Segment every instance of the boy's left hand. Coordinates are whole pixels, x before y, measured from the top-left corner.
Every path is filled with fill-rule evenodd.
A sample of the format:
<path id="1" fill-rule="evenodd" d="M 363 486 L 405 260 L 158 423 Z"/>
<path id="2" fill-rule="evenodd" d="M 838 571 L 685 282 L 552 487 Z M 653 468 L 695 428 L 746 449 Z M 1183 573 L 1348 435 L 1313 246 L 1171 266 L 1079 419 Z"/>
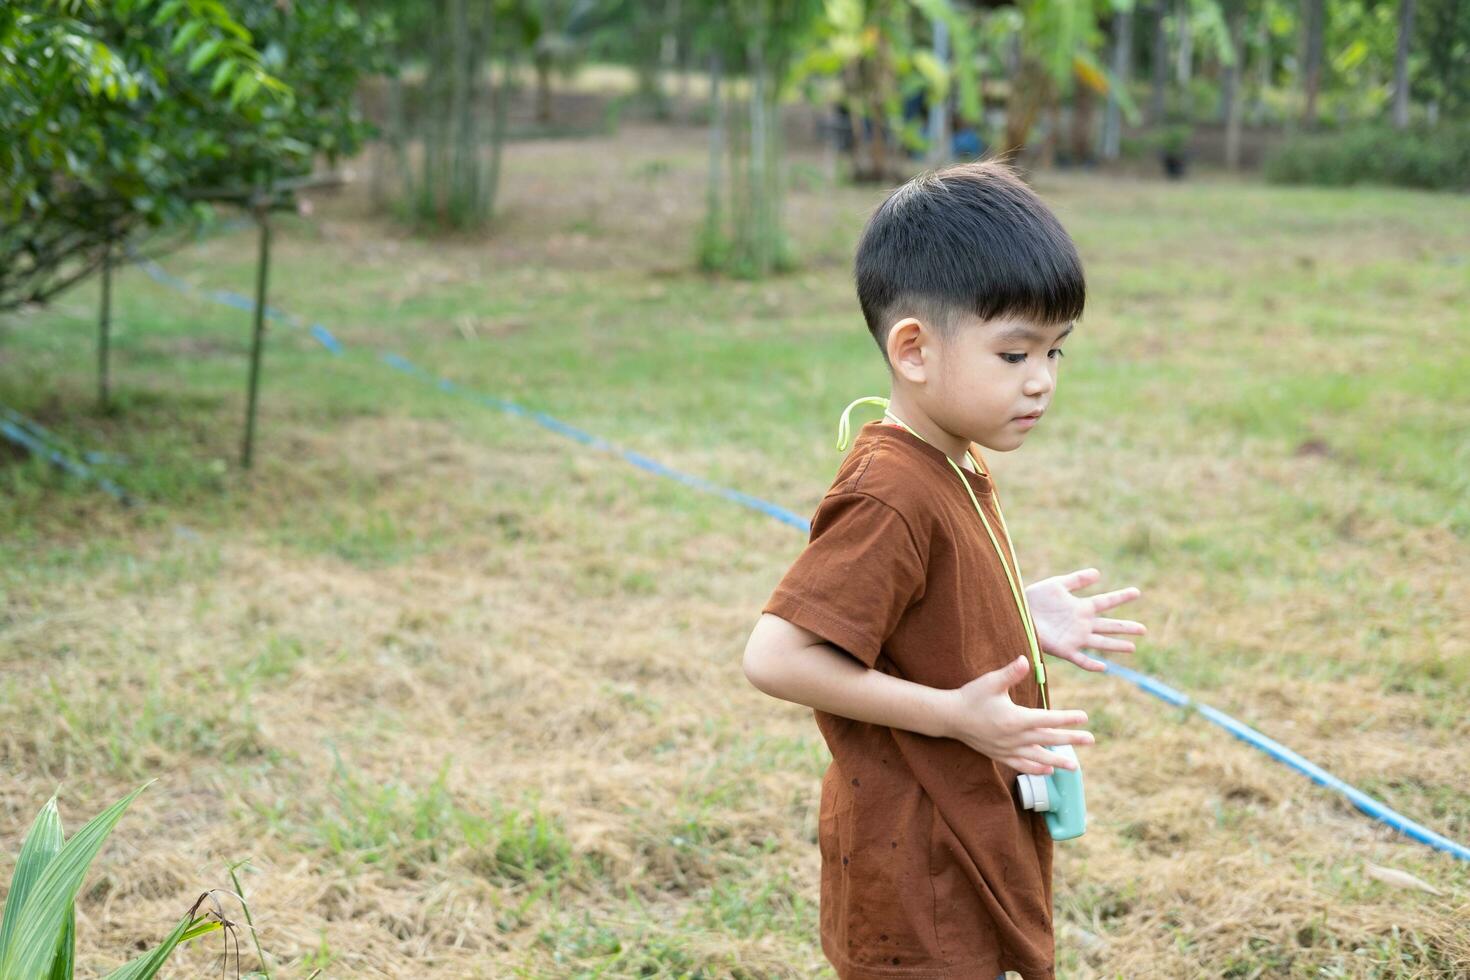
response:
<path id="1" fill-rule="evenodd" d="M 1135 644 L 1127 640 L 1113 638 L 1109 634 L 1146 634 L 1146 628 L 1139 622 L 1100 617 L 1099 613 L 1139 597 L 1141 590 L 1131 587 L 1090 597 L 1075 596 L 1073 592 L 1097 583 L 1102 575 L 1096 568 L 1088 568 L 1040 580 L 1026 587 L 1025 593 L 1037 634 L 1037 641 L 1042 651 L 1069 661 L 1086 670 L 1105 671 L 1105 664 L 1086 655 L 1082 649 L 1090 648 L 1100 651 L 1134 652 Z"/>

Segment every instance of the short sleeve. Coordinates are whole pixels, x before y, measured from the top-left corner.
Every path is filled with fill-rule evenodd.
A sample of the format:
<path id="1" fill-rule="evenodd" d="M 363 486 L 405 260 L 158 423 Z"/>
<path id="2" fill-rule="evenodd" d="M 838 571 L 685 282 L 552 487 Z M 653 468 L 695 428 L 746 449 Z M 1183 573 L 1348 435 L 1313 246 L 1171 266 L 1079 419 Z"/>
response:
<path id="1" fill-rule="evenodd" d="M 925 567 L 909 526 L 898 510 L 867 493 L 845 492 L 825 496 L 814 516 L 809 543 L 787 572 L 762 610 L 805 628 L 852 655 L 871 669 L 876 664 L 883 643 L 892 635 L 905 611 L 923 596 Z"/>

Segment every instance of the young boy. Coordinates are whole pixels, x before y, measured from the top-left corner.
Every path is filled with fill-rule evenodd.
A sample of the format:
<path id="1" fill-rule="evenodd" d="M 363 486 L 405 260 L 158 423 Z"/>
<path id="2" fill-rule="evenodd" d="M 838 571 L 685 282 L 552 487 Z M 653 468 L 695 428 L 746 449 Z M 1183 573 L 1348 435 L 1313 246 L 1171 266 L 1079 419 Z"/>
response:
<path id="1" fill-rule="evenodd" d="M 1098 613 L 1139 596 L 1134 587 L 1090 598 L 1072 595 L 1100 578 L 1095 568 L 1046 579 L 1023 589 L 993 483 L 972 443 L 1003 453 L 1018 448 L 1052 402 L 1063 340 L 1084 308 L 1082 265 L 1070 238 L 1040 199 L 1002 163 L 980 162 L 924 174 L 899 188 L 873 214 L 857 248 L 855 274 L 861 308 L 892 375 L 885 419 L 864 425 L 813 518 L 809 542 L 767 602 L 744 651 L 744 672 L 757 689 L 810 707 L 834 758 L 822 782 L 819 817 L 821 946 L 841 978 L 992 978 L 1014 970 L 1027 980 L 1053 979 L 1052 841 L 1042 814 L 1022 809 L 1014 791 L 1018 773 L 1045 774 L 1077 763 L 1047 746 L 1094 744 L 1083 711 L 1043 709 L 1041 650 L 1090 670 L 1105 669 L 1082 650 L 1132 651 L 1133 643 L 1106 634 L 1146 632 L 1139 623 L 1101 618 Z"/>

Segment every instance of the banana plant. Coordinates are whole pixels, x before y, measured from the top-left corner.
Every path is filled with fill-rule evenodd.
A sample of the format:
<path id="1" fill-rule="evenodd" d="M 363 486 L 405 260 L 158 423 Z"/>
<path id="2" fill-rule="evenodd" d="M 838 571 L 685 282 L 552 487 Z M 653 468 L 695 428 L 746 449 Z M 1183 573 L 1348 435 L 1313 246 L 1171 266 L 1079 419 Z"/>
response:
<path id="1" fill-rule="evenodd" d="M 149 781 L 96 816 L 67 841 L 64 837 L 55 795 L 44 805 L 30 827 L 17 859 L 0 922 L 0 976 L 9 980 L 73 980 L 75 957 L 75 900 L 89 866 L 127 807 L 153 780 Z M 194 916 L 197 902 L 160 945 L 107 975 L 106 980 L 152 980 L 175 948 L 183 943 L 224 927 L 223 922 Z"/>
<path id="2" fill-rule="evenodd" d="M 852 130 L 851 144 L 855 180 L 883 181 L 904 176 L 899 151 L 922 149 L 926 141 L 919 127 L 903 122 L 903 98 L 921 89 L 931 104 L 956 96 L 963 116 L 976 119 L 980 113 L 978 76 L 976 71 L 975 28 L 969 17 L 944 0 L 827 0 L 817 42 L 797 68 L 798 77 L 834 77 L 840 82 L 842 103 Z M 943 64 L 915 38 L 914 19 L 946 23 L 955 51 L 949 65 Z"/>
<path id="3" fill-rule="evenodd" d="M 1026 145 L 1032 128 L 1043 113 L 1050 110 L 1055 118 L 1057 105 L 1079 85 L 1086 98 L 1113 93 L 1125 117 L 1132 123 L 1139 117 L 1138 108 L 1124 86 L 1118 84 L 1112 73 L 1099 62 L 1096 53 L 1103 39 L 1099 24 L 1101 13 L 1119 11 L 1130 7 L 1130 0 L 1022 0 L 1017 4 L 1020 58 L 1015 76 L 1011 79 L 1005 126 L 1005 151 L 1012 152 Z M 1054 144 L 1054 138 L 1047 141 L 1048 154 Z"/>

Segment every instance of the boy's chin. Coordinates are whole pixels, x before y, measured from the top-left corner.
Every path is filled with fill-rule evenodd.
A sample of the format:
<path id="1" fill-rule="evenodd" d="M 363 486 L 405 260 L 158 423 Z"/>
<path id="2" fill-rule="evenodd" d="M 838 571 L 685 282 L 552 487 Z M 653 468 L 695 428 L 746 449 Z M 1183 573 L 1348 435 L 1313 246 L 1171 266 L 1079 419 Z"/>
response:
<path id="1" fill-rule="evenodd" d="M 999 433 L 974 441 L 985 449 L 996 452 L 1008 452 L 1013 451 L 1021 447 L 1026 439 L 1026 433 Z"/>

